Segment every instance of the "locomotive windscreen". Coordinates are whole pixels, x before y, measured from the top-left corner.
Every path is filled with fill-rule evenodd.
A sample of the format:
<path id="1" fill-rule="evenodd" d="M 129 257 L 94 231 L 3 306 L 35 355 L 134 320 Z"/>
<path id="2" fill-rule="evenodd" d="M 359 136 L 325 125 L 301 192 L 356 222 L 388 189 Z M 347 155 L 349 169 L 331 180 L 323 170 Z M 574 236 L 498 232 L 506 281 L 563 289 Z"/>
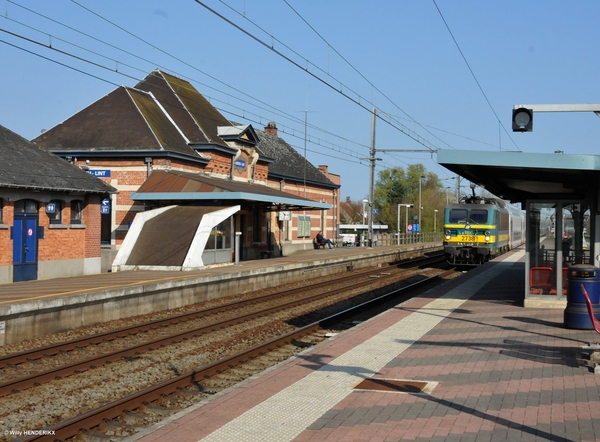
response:
<path id="1" fill-rule="evenodd" d="M 462 209 L 451 209 L 448 222 L 452 224 L 461 223 L 465 223 L 467 222 L 477 224 L 486 224 L 488 221 L 488 213 L 487 209 L 471 209 L 471 210 L 460 208 Z"/>

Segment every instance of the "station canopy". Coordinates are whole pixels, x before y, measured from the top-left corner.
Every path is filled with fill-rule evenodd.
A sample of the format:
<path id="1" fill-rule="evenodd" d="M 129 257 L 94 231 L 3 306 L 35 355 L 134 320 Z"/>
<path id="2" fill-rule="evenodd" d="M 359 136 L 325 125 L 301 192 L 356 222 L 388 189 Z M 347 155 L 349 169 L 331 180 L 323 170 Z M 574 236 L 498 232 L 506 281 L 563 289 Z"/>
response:
<path id="1" fill-rule="evenodd" d="M 135 201 L 193 201 L 198 204 L 215 205 L 226 205 L 239 204 L 243 202 L 257 202 L 264 203 L 269 211 L 275 211 L 329 209 L 333 206 L 329 204 L 317 202 L 259 184 L 208 177 L 200 174 L 177 171 L 168 171 L 156 170 L 148 178 L 130 198 Z"/>
<path id="2" fill-rule="evenodd" d="M 576 155 L 559 153 L 547 154 L 538 154 L 518 152 L 500 152 L 464 151 L 443 149 L 437 152 L 437 163 L 499 197 L 512 202 L 524 202 L 528 199 L 569 200 L 585 199 L 596 195 L 600 180 L 600 156 L 592 155 Z"/>

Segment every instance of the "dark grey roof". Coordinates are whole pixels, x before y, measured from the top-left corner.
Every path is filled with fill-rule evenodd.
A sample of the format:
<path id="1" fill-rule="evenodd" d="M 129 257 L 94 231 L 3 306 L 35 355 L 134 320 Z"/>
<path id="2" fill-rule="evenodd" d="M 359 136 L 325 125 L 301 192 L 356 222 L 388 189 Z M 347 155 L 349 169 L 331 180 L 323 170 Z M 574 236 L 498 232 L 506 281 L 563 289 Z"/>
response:
<path id="1" fill-rule="evenodd" d="M 57 191 L 72 191 L 88 193 L 115 193 L 116 189 L 81 169 L 47 152 L 15 133 L 0 125 L 0 187 Z"/>
<path id="2" fill-rule="evenodd" d="M 188 145 L 186 140 L 155 99 L 150 93 L 126 87 L 119 87 L 63 122 L 40 135 L 32 141 L 42 148 L 53 151 L 83 150 L 122 151 L 170 151 L 194 157 L 198 154 Z"/>
<path id="3" fill-rule="evenodd" d="M 254 129 L 259 138 L 258 149 L 267 157 L 274 160 L 269 166 L 269 177 L 280 178 L 295 181 L 304 182 L 304 172 L 306 166 L 306 179 L 307 183 L 317 184 L 336 188 L 341 187 L 330 180 L 317 168 L 308 161 L 290 145 L 277 135 Z"/>

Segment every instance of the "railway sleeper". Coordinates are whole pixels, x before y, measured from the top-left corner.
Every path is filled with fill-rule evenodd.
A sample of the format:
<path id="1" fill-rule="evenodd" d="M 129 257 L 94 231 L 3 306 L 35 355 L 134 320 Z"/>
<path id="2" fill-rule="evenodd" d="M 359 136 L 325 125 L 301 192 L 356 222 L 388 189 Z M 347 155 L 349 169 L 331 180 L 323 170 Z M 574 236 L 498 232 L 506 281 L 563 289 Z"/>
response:
<path id="1" fill-rule="evenodd" d="M 119 419 L 125 423 L 135 426 L 140 426 L 148 424 L 148 416 L 145 415 L 136 411 L 130 411 L 120 415 Z"/>
<path id="2" fill-rule="evenodd" d="M 124 436 L 128 436 L 137 432 L 140 430 L 140 426 L 132 424 L 121 422 L 113 419 L 104 422 L 100 425 L 99 429 L 107 434 L 119 435 Z"/>
<path id="3" fill-rule="evenodd" d="M 176 413 L 183 410 L 183 408 L 175 407 L 170 407 L 159 405 L 149 404 L 144 406 L 142 411 L 147 414 L 153 416 L 168 416 Z"/>
<path id="4" fill-rule="evenodd" d="M 269 367 L 272 364 L 268 364 L 261 362 L 263 361 L 258 361 L 254 360 L 254 361 L 244 364 L 244 369 L 255 372 L 263 370 Z"/>
<path id="5" fill-rule="evenodd" d="M 289 358 L 289 356 L 278 355 L 268 354 L 270 355 L 265 355 L 260 357 L 260 361 L 261 360 L 267 361 L 267 363 L 272 362 L 278 363 L 285 360 Z"/>
<path id="6" fill-rule="evenodd" d="M 256 374 L 257 370 L 252 368 L 245 365 L 242 367 L 231 368 L 230 373 L 233 375 L 238 376 L 246 378 L 255 374 Z"/>
<path id="7" fill-rule="evenodd" d="M 201 395 L 203 395 L 204 392 L 198 390 L 194 390 L 185 388 L 183 389 L 179 389 L 176 393 L 176 394 L 185 398 L 189 398 L 191 397 L 195 398 Z"/>
<path id="8" fill-rule="evenodd" d="M 102 442 L 113 441 L 123 439 L 128 436 L 112 435 L 108 434 L 100 433 L 96 431 L 91 431 L 89 432 L 85 432 L 80 435 L 82 441 L 89 442 Z"/>
<path id="9" fill-rule="evenodd" d="M 221 388 L 225 388 L 232 384 L 232 380 L 231 377 L 223 376 L 218 377 L 214 376 L 203 380 L 202 384 L 205 388 L 210 389 Z"/>
<path id="10" fill-rule="evenodd" d="M 188 403 L 189 401 L 181 397 L 178 397 L 176 393 L 175 394 L 164 397 L 159 401 L 159 405 L 164 406 L 169 408 L 176 407 L 185 408 L 189 405 Z"/>
<path id="11" fill-rule="evenodd" d="M 292 345 L 296 346 L 294 347 L 305 348 L 309 348 L 314 346 L 315 344 L 311 342 L 308 342 L 300 340 L 292 340 Z"/>

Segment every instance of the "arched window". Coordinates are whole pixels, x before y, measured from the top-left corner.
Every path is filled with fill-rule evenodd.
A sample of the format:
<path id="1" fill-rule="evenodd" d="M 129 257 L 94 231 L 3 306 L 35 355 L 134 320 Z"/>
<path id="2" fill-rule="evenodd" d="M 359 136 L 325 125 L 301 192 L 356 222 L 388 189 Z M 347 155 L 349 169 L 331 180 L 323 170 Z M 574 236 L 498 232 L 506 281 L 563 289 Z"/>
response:
<path id="1" fill-rule="evenodd" d="M 70 223 L 73 224 L 80 224 L 82 223 L 82 219 L 83 201 L 79 200 L 75 200 L 71 201 L 71 212 Z"/>
<path id="2" fill-rule="evenodd" d="M 38 205 L 36 201 L 28 199 L 24 199 L 15 202 L 14 209 L 15 214 L 38 214 Z"/>
<path id="3" fill-rule="evenodd" d="M 51 224 L 62 224 L 62 218 L 63 202 L 60 200 L 51 200 L 46 206 L 46 212 L 49 218 Z"/>

